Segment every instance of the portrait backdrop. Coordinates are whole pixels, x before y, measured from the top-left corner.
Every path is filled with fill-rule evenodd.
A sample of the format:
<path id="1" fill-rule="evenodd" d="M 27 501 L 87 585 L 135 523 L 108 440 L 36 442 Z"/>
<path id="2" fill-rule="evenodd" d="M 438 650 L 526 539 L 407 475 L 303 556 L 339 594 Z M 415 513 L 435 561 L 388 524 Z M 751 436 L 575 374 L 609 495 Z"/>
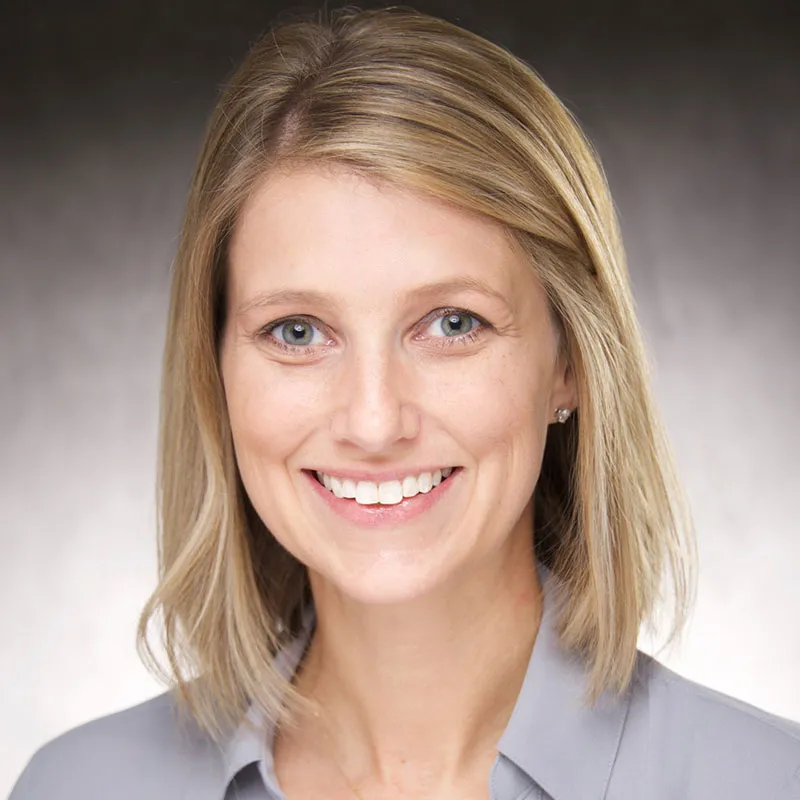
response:
<path id="1" fill-rule="evenodd" d="M 251 43 L 285 5 L 253 0 L 121 0 L 48 2 L 3 4 L 0 91 L 0 440 L 0 795 L 5 796 L 34 749 L 69 727 L 146 699 L 161 690 L 136 659 L 135 630 L 138 613 L 156 581 L 154 497 L 158 387 L 170 269 L 193 164 L 217 91 Z M 537 70 L 578 118 L 600 153 L 618 206 L 637 306 L 654 366 L 655 389 L 696 517 L 700 562 L 697 607 L 681 647 L 660 656 L 673 670 L 783 716 L 800 719 L 800 542 L 797 523 L 800 302 L 800 55 L 800 28 L 787 3 L 678 0 L 655 2 L 420 0 L 409 5 L 460 24 L 510 48 Z"/>

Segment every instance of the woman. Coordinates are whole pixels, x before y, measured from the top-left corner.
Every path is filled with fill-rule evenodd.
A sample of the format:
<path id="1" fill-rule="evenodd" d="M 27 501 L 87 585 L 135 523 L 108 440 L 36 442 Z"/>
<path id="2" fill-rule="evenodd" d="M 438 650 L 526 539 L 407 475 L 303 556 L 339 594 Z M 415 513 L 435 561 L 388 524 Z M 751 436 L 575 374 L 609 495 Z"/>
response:
<path id="1" fill-rule="evenodd" d="M 154 616 L 162 615 L 165 650 L 175 692 L 70 732 L 39 751 L 19 780 L 12 798 L 289 798 L 376 799 L 782 798 L 800 797 L 800 728 L 682 679 L 636 650 L 639 628 L 671 597 L 678 631 L 690 597 L 691 535 L 652 400 L 613 206 L 598 161 L 567 111 L 526 65 L 495 45 L 445 22 L 408 11 L 347 12 L 326 21 L 280 25 L 253 48 L 214 112 L 193 182 L 174 277 L 165 362 L 160 458 L 161 582 L 141 618 L 141 643 Z"/>

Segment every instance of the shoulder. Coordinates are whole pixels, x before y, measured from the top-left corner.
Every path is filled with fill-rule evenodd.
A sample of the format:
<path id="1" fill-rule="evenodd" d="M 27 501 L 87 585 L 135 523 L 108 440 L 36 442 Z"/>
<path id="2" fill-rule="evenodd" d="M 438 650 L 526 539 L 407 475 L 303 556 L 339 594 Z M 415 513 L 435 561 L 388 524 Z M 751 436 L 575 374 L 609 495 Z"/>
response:
<path id="1" fill-rule="evenodd" d="M 800 797 L 800 725 L 681 677 L 650 657 L 641 653 L 632 688 L 630 708 L 620 755 L 637 751 L 642 763 L 649 763 L 650 778 L 658 777 L 656 785 L 672 788 L 663 796 L 693 799 L 769 797 L 776 800 Z"/>
<path id="2" fill-rule="evenodd" d="M 132 708 L 86 723 L 52 740 L 36 752 L 19 778 L 9 800 L 92 800 L 113 797 L 117 800 L 155 800 L 184 796 L 200 797 L 194 786 L 220 786 L 222 767 L 219 751 L 211 739 L 189 721 L 182 718 L 171 695 L 166 693 Z"/>

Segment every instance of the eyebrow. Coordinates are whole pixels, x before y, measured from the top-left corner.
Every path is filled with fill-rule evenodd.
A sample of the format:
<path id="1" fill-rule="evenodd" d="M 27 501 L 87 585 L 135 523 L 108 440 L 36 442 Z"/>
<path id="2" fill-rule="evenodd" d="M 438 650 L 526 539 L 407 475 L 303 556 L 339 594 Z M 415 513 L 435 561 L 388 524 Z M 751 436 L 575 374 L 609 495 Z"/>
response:
<path id="1" fill-rule="evenodd" d="M 501 293 L 483 281 L 474 277 L 463 276 L 455 278 L 427 284 L 413 288 L 405 295 L 409 301 L 416 301 L 458 291 L 470 291 L 482 294 L 501 303 L 511 311 L 510 301 Z M 253 298 L 242 303 L 236 313 L 241 314 L 257 308 L 261 309 L 280 304 L 312 304 L 326 308 L 335 308 L 339 305 L 332 296 L 313 290 L 301 290 L 284 289 L 256 294 Z"/>

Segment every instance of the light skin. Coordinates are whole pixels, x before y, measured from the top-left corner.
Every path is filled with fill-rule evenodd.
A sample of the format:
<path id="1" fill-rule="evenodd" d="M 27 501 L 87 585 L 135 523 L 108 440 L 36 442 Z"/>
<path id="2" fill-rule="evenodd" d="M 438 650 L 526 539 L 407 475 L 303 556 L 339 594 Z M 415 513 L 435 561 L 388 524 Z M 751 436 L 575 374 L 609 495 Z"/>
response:
<path id="1" fill-rule="evenodd" d="M 301 718 L 296 728 L 280 730 L 274 745 L 277 777 L 288 799 L 485 798 L 496 747 L 519 691 L 541 617 L 541 600 L 533 550 L 532 493 L 538 477 L 547 429 L 557 407 L 575 408 L 574 379 L 560 352 L 545 294 L 521 253 L 496 223 L 396 187 L 375 184 L 339 168 L 306 168 L 270 175 L 244 206 L 231 242 L 228 281 L 228 313 L 221 344 L 221 368 L 240 476 L 255 508 L 275 537 L 308 568 L 317 614 L 317 630 L 296 684 L 324 708 L 324 715 Z M 446 493 L 425 513 L 395 526 L 365 527 L 338 516 L 321 500 L 304 469 L 415 472 L 415 466 L 459 466 Z M 272 303 L 269 293 L 316 291 L 317 297 L 284 296 Z"/>

